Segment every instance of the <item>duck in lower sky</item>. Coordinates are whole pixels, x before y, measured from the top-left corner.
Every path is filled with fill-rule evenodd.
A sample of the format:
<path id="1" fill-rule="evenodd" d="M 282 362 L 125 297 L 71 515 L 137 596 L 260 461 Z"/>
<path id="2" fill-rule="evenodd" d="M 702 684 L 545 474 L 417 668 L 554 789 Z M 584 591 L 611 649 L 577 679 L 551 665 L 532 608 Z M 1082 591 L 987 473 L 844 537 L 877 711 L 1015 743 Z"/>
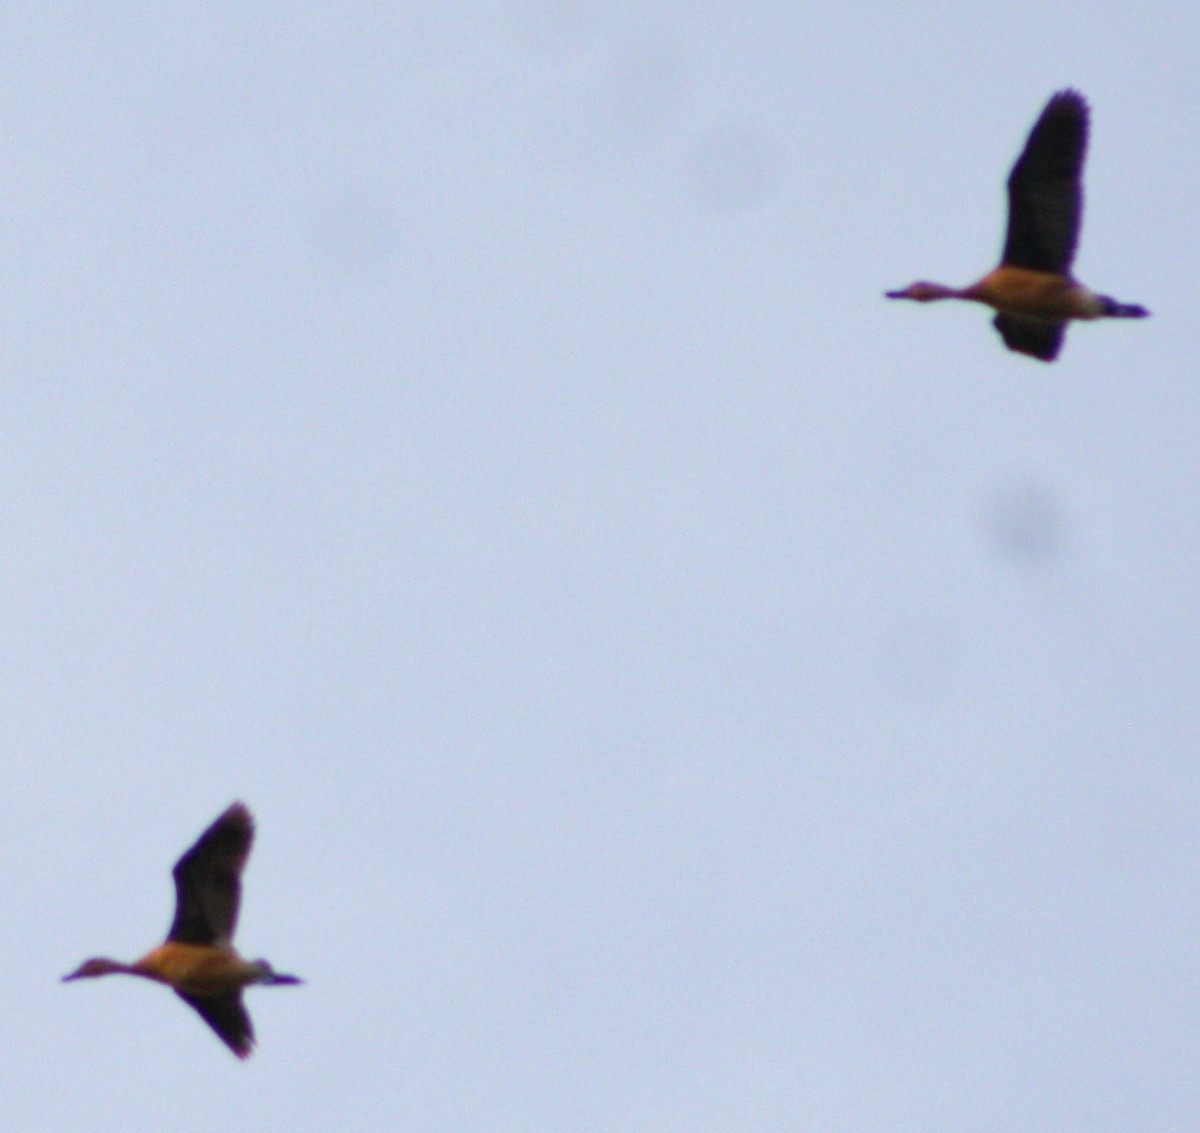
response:
<path id="1" fill-rule="evenodd" d="M 952 298 L 982 302 L 998 312 L 993 322 L 1009 349 L 1049 362 L 1059 354 L 1068 321 L 1107 318 L 1145 318 L 1149 313 L 1143 306 L 1122 303 L 1092 291 L 1074 279 L 1069 271 L 1075 254 L 1082 213 L 1082 172 L 1088 136 L 1088 104 L 1078 92 L 1068 89 L 1053 95 L 1035 124 L 1008 180 L 1009 215 L 1006 239 L 1001 264 L 977 282 L 961 290 L 921 280 L 902 290 L 886 292 L 886 297 L 924 302 Z"/>
<path id="2" fill-rule="evenodd" d="M 118 973 L 139 976 L 168 985 L 196 1011 L 239 1059 L 249 1056 L 255 1035 L 242 999 L 242 989 L 252 984 L 300 984 L 298 977 L 276 973 L 265 960 L 245 961 L 231 945 L 240 902 L 240 877 L 250 851 L 254 832 L 252 816 L 243 803 L 235 802 L 210 825 L 173 868 L 177 907 L 166 941 L 131 965 L 104 958 L 89 958 L 63 982 Z"/>

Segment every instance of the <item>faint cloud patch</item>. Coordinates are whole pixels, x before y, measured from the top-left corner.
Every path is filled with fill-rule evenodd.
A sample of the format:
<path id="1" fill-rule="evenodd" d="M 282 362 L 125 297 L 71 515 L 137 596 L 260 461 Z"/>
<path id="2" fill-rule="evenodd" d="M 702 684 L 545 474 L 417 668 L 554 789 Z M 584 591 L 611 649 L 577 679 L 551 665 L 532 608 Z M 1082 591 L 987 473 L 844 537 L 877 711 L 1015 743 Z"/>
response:
<path id="1" fill-rule="evenodd" d="M 949 622 L 943 618 L 919 612 L 890 616 L 881 627 L 877 657 L 879 674 L 885 686 L 894 693 L 911 700 L 925 700 L 944 695 L 954 682 L 961 665 L 957 639 Z"/>
<path id="2" fill-rule="evenodd" d="M 999 557 L 1013 564 L 1034 567 L 1046 567 L 1060 559 L 1065 552 L 1068 541 L 1067 521 L 1063 507 L 1053 491 L 1043 484 L 1029 481 L 1007 486 L 999 490 L 989 502 L 984 515 L 984 526 L 989 547 Z"/>
<path id="3" fill-rule="evenodd" d="M 596 28 L 596 5 L 589 0 L 527 0 L 513 4 L 504 17 L 508 32 L 530 58 L 539 61 L 552 61 L 576 51 L 594 36 Z"/>
<path id="4" fill-rule="evenodd" d="M 672 39 L 654 35 L 632 42 L 614 58 L 609 80 L 614 118 L 619 130 L 636 138 L 657 132 L 678 104 L 686 87 L 687 63 L 682 47 Z"/>
<path id="5" fill-rule="evenodd" d="M 779 183 L 781 162 L 776 148 L 760 131 L 736 125 L 726 125 L 710 129 L 693 143 L 689 156 L 689 179 L 698 198 L 708 205 L 722 211 L 738 211 L 759 205 L 774 194 Z"/>
<path id="6" fill-rule="evenodd" d="M 582 163 L 644 156 L 648 148 L 660 147 L 664 138 L 675 130 L 690 78 L 690 58 L 674 37 L 653 32 L 622 36 L 618 42 L 609 44 L 598 34 L 584 35 L 573 21 L 560 34 L 545 28 L 551 42 L 559 45 L 557 52 L 541 47 L 542 57 L 524 72 L 528 107 L 526 148 L 530 156 L 559 165 L 576 166 Z"/>
<path id="7" fill-rule="evenodd" d="M 332 195 L 316 208 L 312 217 L 310 236 L 312 255 L 318 268 L 328 273 L 354 277 L 365 281 L 383 277 L 389 273 L 398 259 L 400 239 L 394 216 L 382 201 L 361 190 L 346 189 Z"/>

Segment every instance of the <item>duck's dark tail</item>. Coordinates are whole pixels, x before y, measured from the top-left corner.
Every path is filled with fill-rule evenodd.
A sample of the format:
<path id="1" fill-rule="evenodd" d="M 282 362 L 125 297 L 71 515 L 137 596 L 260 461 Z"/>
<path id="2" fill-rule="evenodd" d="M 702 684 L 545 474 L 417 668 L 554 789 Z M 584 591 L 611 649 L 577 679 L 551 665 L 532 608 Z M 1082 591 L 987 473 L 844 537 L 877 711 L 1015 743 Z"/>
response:
<path id="1" fill-rule="evenodd" d="M 1098 296 L 1103 304 L 1103 317 L 1130 318 L 1142 318 L 1147 317 L 1151 314 L 1146 308 L 1135 304 L 1122 304 L 1107 296 Z"/>
<path id="2" fill-rule="evenodd" d="M 269 963 L 264 960 L 254 961 L 254 966 L 259 970 L 252 982 L 259 984 L 270 985 L 301 984 L 305 982 L 297 976 L 275 972 Z"/>

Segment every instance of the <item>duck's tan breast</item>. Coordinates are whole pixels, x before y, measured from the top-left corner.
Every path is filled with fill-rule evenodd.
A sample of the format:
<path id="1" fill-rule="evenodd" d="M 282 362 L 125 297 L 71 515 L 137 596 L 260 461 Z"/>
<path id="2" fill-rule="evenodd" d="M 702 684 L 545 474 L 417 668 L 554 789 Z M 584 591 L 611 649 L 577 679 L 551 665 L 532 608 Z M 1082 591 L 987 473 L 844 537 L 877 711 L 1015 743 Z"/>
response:
<path id="1" fill-rule="evenodd" d="M 966 290 L 969 295 L 1003 313 L 1055 321 L 1067 319 L 1093 319 L 1100 313 L 1095 297 L 1087 288 L 1062 275 L 1023 268 L 1001 265 Z"/>
<path id="2" fill-rule="evenodd" d="M 245 961 L 232 950 L 210 945 L 201 945 L 172 941 L 168 941 L 141 958 L 133 967 L 139 974 L 169 985 L 177 990 L 200 996 L 213 995 L 238 989 L 253 981 L 258 974 L 255 966 Z"/>

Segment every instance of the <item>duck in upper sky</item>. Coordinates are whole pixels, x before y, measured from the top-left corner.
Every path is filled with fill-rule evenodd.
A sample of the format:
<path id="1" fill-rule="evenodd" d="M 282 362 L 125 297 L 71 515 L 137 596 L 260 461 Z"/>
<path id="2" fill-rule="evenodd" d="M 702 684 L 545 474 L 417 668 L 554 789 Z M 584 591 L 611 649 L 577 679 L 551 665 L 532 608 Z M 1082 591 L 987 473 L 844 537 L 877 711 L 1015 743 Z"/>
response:
<path id="1" fill-rule="evenodd" d="M 104 958 L 87 959 L 75 972 L 63 977 L 64 982 L 115 973 L 135 975 L 166 984 L 194 1009 L 239 1058 L 247 1058 L 255 1041 L 252 1025 L 242 1001 L 242 989 L 253 984 L 299 984 L 298 977 L 276 973 L 265 960 L 247 961 L 231 945 L 239 908 L 241 875 L 251 848 L 254 830 L 251 814 L 242 803 L 236 802 L 217 818 L 175 865 L 176 913 L 165 942 L 131 965 Z"/>
<path id="2" fill-rule="evenodd" d="M 1088 104 L 1078 92 L 1068 89 L 1053 95 L 1035 124 L 1008 180 L 1009 213 L 1006 239 L 1001 264 L 977 282 L 961 290 L 927 282 L 915 282 L 903 290 L 886 292 L 886 297 L 927 302 L 951 297 L 984 303 L 999 312 L 993 322 L 1009 349 L 1049 362 L 1059 354 L 1068 320 L 1092 320 L 1100 318 L 1144 318 L 1150 313 L 1142 306 L 1123 303 L 1093 292 L 1075 280 L 1069 272 L 1075 254 L 1082 213 L 1082 171 L 1088 136 Z"/>

